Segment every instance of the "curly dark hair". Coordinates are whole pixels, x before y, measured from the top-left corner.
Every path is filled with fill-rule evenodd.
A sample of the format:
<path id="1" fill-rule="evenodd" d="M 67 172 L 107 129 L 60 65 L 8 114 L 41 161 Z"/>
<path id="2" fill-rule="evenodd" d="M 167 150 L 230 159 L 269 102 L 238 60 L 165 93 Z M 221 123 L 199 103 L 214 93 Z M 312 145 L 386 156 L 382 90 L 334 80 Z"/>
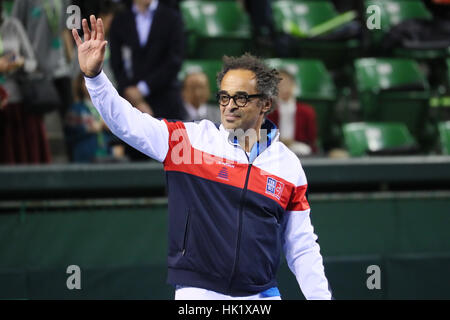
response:
<path id="1" fill-rule="evenodd" d="M 279 73 L 276 69 L 272 69 L 266 65 L 262 59 L 247 53 L 239 57 L 235 57 L 223 56 L 223 66 L 221 71 L 217 75 L 217 85 L 219 89 L 222 81 L 226 73 L 230 70 L 242 69 L 251 71 L 255 74 L 257 82 L 256 87 L 257 91 L 270 99 L 278 97 L 278 85 L 281 80 Z M 266 114 L 270 113 L 275 107 L 275 103 L 272 103 L 272 107 Z"/>

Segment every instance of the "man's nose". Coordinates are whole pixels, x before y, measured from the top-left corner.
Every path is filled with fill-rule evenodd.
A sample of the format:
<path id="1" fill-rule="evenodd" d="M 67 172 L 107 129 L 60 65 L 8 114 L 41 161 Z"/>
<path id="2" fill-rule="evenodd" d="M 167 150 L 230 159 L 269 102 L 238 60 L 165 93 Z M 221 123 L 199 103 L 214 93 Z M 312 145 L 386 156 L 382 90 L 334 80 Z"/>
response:
<path id="1" fill-rule="evenodd" d="M 228 103 L 225 107 L 226 109 L 228 108 L 232 110 L 240 108 L 236 105 L 236 103 L 233 98 L 230 98 L 229 102 Z"/>

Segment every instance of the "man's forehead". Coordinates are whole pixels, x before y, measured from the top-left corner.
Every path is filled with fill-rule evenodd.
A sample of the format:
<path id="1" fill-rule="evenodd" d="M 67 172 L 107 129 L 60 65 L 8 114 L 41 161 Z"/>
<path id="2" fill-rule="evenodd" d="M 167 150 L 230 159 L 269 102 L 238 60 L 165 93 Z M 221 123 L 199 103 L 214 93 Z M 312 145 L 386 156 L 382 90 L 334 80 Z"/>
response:
<path id="1" fill-rule="evenodd" d="M 237 91 L 252 93 L 256 93 L 256 87 L 257 83 L 256 76 L 253 71 L 242 69 L 234 69 L 228 71 L 224 76 L 221 83 L 221 89 L 229 92 L 230 93 L 239 92 Z"/>

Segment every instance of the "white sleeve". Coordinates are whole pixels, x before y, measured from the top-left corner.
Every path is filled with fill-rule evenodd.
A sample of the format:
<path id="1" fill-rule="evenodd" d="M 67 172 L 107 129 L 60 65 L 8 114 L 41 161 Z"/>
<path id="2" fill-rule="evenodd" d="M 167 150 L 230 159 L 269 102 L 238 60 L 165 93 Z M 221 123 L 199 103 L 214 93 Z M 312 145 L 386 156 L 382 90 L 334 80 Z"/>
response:
<path id="1" fill-rule="evenodd" d="M 327 279 L 324 272 L 323 261 L 320 252 L 320 248 L 317 242 L 317 236 L 314 232 L 309 215 L 310 209 L 302 211 L 287 211 L 287 220 L 285 221 L 284 240 L 284 249 L 289 268 L 293 272 L 306 299 L 311 300 L 328 300 L 332 298 Z"/>
<path id="2" fill-rule="evenodd" d="M 103 71 L 99 75 L 93 78 L 85 77 L 85 82 L 93 103 L 109 128 L 114 134 L 131 146 L 152 158 L 161 162 L 165 159 L 169 148 L 168 142 L 169 132 L 166 123 L 136 109 L 126 100 L 120 96 Z"/>

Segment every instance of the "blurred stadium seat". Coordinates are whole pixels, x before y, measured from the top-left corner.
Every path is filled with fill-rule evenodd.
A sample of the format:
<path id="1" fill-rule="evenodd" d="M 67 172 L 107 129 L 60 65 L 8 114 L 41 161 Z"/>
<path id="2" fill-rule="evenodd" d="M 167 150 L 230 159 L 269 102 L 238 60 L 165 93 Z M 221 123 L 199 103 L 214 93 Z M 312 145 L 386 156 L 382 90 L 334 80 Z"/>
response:
<path id="1" fill-rule="evenodd" d="M 248 15 L 245 12 L 236 1 L 203 1 L 189 0 L 180 3 L 180 8 L 184 21 L 188 39 L 188 56 L 192 58 L 203 59 L 219 59 L 224 55 L 241 55 L 250 48 L 251 38 L 251 29 Z"/>
<path id="2" fill-rule="evenodd" d="M 356 57 L 360 46 L 360 41 L 354 38 L 348 39 L 344 38 L 338 39 L 321 38 L 320 36 L 327 35 L 343 26 L 348 20 L 344 19 L 336 10 L 332 2 L 320 0 L 318 1 L 274 1 L 272 5 L 275 25 L 277 32 L 297 35 L 299 51 L 302 58 L 315 58 L 323 60 L 328 67 L 333 68 L 341 67 L 345 62 L 349 62 L 352 58 Z M 293 49 L 296 51 L 291 53 L 292 56 L 298 56 L 297 50 Z"/>
<path id="3" fill-rule="evenodd" d="M 211 96 L 210 97 L 210 103 L 216 103 L 215 93 L 219 92 L 218 91 L 216 78 L 217 74 L 222 68 L 222 61 L 217 59 L 218 60 L 209 59 L 211 60 L 205 59 L 207 60 L 185 60 L 182 66 L 182 68 L 179 74 L 179 80 L 183 81 L 187 74 L 195 72 L 203 72 L 207 75 L 210 87 Z"/>
<path id="4" fill-rule="evenodd" d="M 380 25 L 381 29 L 375 29 L 370 32 L 372 42 L 375 46 L 380 45 L 381 42 L 386 33 L 394 26 L 406 20 L 416 18 L 432 20 L 432 15 L 421 0 L 365 0 L 366 8 L 373 5 L 377 6 L 381 10 L 380 15 Z M 367 19 L 372 14 L 365 10 Z"/>
<path id="5" fill-rule="evenodd" d="M 266 59 L 269 65 L 279 70 L 285 70 L 294 76 L 296 80 L 297 89 L 297 98 L 302 101 L 310 104 L 314 107 L 317 116 L 318 134 L 319 145 L 326 148 L 333 140 L 335 135 L 339 135 L 333 129 L 340 130 L 334 122 L 335 116 L 335 112 L 334 107 L 336 103 L 336 88 L 333 82 L 330 74 L 321 60 L 299 59 Z"/>
<path id="6" fill-rule="evenodd" d="M 439 122 L 438 127 L 440 139 L 441 152 L 446 155 L 450 155 L 450 121 L 445 121 L 447 122 Z"/>
<path id="7" fill-rule="evenodd" d="M 363 114 L 364 121 L 374 121 L 401 122 L 407 125 L 408 129 L 420 143 L 426 140 L 425 131 L 428 119 L 430 94 L 428 82 L 420 70 L 418 65 L 415 61 L 407 59 L 391 58 L 363 58 L 355 61 L 355 80 Z"/>
<path id="8" fill-rule="evenodd" d="M 386 38 L 386 35 L 390 32 L 392 28 L 403 22 L 413 19 L 418 19 L 433 22 L 433 15 L 427 8 L 423 1 L 419 0 L 367 0 L 365 3 L 367 8 L 371 5 L 375 5 L 379 7 L 381 11 L 380 19 L 381 23 L 379 30 L 375 29 L 370 31 L 369 35 L 372 46 L 372 51 L 378 51 Z M 406 57 L 416 59 L 438 59 L 446 56 L 447 52 L 446 48 L 441 48 L 437 43 L 432 41 L 426 44 L 422 41 L 415 40 L 393 49 L 393 55 L 402 57 Z M 367 19 L 372 14 L 365 11 Z"/>
<path id="9" fill-rule="evenodd" d="M 370 154 L 406 154 L 415 153 L 417 150 L 416 142 L 409 132 L 406 126 L 401 123 L 367 123 L 362 122 L 358 123 L 351 123 L 343 125 L 343 133 L 346 146 L 351 156 L 355 157 Z"/>

